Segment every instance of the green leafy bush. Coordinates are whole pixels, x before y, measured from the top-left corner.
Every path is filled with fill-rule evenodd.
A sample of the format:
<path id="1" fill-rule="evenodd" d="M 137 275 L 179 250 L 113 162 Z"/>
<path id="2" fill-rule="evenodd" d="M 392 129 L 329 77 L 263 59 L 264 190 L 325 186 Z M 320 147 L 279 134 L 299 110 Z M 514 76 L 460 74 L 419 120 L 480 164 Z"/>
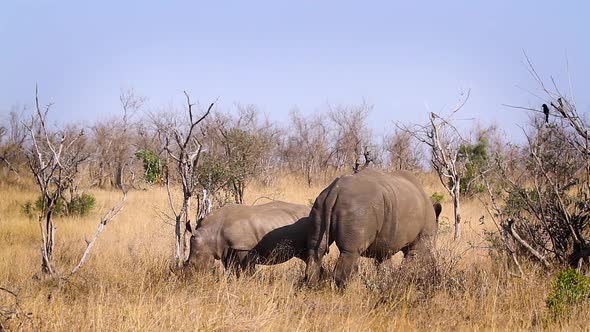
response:
<path id="1" fill-rule="evenodd" d="M 95 199 L 92 195 L 85 193 L 81 194 L 83 195 L 78 196 L 73 199 L 67 204 L 68 209 L 68 215 L 72 215 L 85 216 L 94 208 L 95 204 Z"/>
<path id="2" fill-rule="evenodd" d="M 39 195 L 35 202 L 35 209 L 37 212 L 41 212 L 45 211 L 45 202 L 44 197 L 43 195 Z M 64 204 L 63 199 L 58 199 L 55 206 L 54 210 L 54 215 L 62 215 L 64 212 Z"/>
<path id="3" fill-rule="evenodd" d="M 489 159 L 488 151 L 489 147 L 489 141 L 485 138 L 481 138 L 474 144 L 465 144 L 460 147 L 458 153 L 458 161 L 464 164 L 464 170 L 460 185 L 460 193 L 466 195 L 470 195 L 485 191 L 485 186 L 479 178 L 479 171 L 484 165 L 488 163 Z M 452 180 L 451 179 L 449 185 L 453 185 Z"/>
<path id="4" fill-rule="evenodd" d="M 82 194 L 73 198 L 69 202 L 65 202 L 62 198 L 57 200 L 54 210 L 54 216 L 61 216 L 59 215 L 68 216 L 85 216 L 95 207 L 95 199 L 92 195 L 85 193 Z M 43 195 L 39 195 L 35 202 L 28 201 L 21 205 L 21 213 L 31 219 L 32 219 L 35 214 L 43 212 L 45 208 Z"/>
<path id="5" fill-rule="evenodd" d="M 581 274 L 575 269 L 568 269 L 558 273 L 553 283 L 553 289 L 546 300 L 546 304 L 550 312 L 555 319 L 565 315 L 569 314 L 573 306 L 587 300 L 590 295 L 590 278 L 587 277 Z"/>
<path id="6" fill-rule="evenodd" d="M 161 172 L 161 163 L 160 159 L 153 151 L 147 150 L 138 150 L 134 155 L 143 162 L 144 176 L 144 180 L 148 183 L 152 184 L 157 182 L 160 178 Z"/>
<path id="7" fill-rule="evenodd" d="M 431 195 L 431 199 L 433 203 L 442 203 L 444 199 L 444 195 L 441 193 L 435 192 Z"/>
<path id="8" fill-rule="evenodd" d="M 35 209 L 32 202 L 31 201 L 27 201 L 22 205 L 21 206 L 21 213 L 27 217 L 28 218 L 32 220 L 34 215 Z"/>
<path id="9" fill-rule="evenodd" d="M 209 155 L 203 155 L 201 162 L 197 169 L 197 180 L 200 185 L 211 193 L 215 193 L 225 187 L 229 181 L 230 177 L 229 172 L 226 167 L 225 161 L 217 157 Z"/>

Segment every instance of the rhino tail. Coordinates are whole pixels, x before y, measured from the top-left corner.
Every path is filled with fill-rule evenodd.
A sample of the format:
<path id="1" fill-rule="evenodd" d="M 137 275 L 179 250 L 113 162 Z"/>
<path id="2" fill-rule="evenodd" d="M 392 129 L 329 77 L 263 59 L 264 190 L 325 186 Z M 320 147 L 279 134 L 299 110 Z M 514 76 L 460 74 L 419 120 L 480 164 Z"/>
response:
<path id="1" fill-rule="evenodd" d="M 442 206 L 439 202 L 435 202 L 433 205 L 434 211 L 435 211 L 436 219 L 437 225 L 439 221 L 439 217 L 442 211 Z"/>
<path id="2" fill-rule="evenodd" d="M 325 226 L 324 235 L 326 243 L 326 254 L 329 253 L 330 239 L 330 235 L 332 216 L 332 212 L 337 199 L 337 195 L 335 192 L 331 191 L 326 198 L 324 202 L 324 214 Z"/>

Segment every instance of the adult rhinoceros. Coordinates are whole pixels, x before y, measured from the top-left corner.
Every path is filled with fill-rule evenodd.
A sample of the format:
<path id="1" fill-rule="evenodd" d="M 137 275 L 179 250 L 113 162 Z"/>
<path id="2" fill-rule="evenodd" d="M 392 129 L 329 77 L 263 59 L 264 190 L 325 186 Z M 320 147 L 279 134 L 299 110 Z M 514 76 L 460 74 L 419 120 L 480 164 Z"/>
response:
<path id="1" fill-rule="evenodd" d="M 382 262 L 401 250 L 405 257 L 430 257 L 437 229 L 437 218 L 441 210 L 440 203 L 434 206 L 414 176 L 404 171 L 389 174 L 370 169 L 365 169 L 355 174 L 342 176 L 331 183 L 317 198 L 310 213 L 310 228 L 307 244 L 308 248 L 306 274 L 306 280 L 309 285 L 315 284 L 319 278 L 322 258 L 327 251 L 330 244 L 335 241 L 340 253 L 334 272 L 334 278 L 338 287 L 343 288 L 355 269 L 360 256 L 371 257 Z"/>
<path id="2" fill-rule="evenodd" d="M 221 259 L 226 270 L 238 273 L 242 270 L 253 270 L 256 264 L 276 264 L 284 262 L 294 257 L 304 259 L 307 236 L 309 226 L 308 217 L 310 209 L 306 206 L 277 201 L 270 203 L 252 206 L 240 205 L 229 205 L 216 210 L 201 220 L 190 239 L 190 251 L 186 266 L 201 269 L 212 268 L 215 259 Z"/>

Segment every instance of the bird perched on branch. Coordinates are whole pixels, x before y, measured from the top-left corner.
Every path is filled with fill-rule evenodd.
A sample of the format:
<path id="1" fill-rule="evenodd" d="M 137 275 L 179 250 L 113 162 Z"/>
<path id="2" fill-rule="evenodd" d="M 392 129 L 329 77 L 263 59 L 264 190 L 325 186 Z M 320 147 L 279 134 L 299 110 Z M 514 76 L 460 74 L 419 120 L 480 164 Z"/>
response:
<path id="1" fill-rule="evenodd" d="M 542 104 L 543 112 L 545 116 L 545 122 L 548 123 L 549 117 L 549 109 L 547 105 L 546 104 Z"/>

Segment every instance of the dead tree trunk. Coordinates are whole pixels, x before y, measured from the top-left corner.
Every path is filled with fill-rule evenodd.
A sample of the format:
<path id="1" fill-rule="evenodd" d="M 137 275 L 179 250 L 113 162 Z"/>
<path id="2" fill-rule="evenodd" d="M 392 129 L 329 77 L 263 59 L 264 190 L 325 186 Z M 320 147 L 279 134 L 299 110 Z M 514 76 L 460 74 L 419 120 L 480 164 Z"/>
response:
<path id="1" fill-rule="evenodd" d="M 69 275 L 69 277 L 73 276 L 86 262 L 89 254 L 96 241 L 108 223 L 112 221 L 122 210 L 127 197 L 128 189 L 123 183 L 122 187 L 123 195 L 120 201 L 109 210 L 101 219 L 98 226 L 96 231 L 92 239 L 86 242 L 86 247 L 78 263 L 72 270 Z M 131 183 L 133 183 L 133 173 L 132 178 Z"/>
<path id="2" fill-rule="evenodd" d="M 168 159 L 166 177 L 166 186 L 168 194 L 170 209 L 172 210 L 175 230 L 175 263 L 177 268 L 181 268 L 186 260 L 188 248 L 188 241 L 187 234 L 191 228 L 191 220 L 192 198 L 197 186 L 197 168 L 203 147 L 196 135 L 196 129 L 201 122 L 209 115 L 215 103 L 210 104 L 206 112 L 200 118 L 194 118 L 193 109 L 194 105 L 191 101 L 188 93 L 184 92 L 186 98 L 189 124 L 188 128 L 183 129 L 181 125 L 174 120 L 169 123 L 163 123 L 158 119 L 153 119 L 158 129 L 160 138 L 164 143 L 164 149 Z M 171 190 L 170 179 L 170 163 L 174 164 L 177 174 L 181 180 L 182 194 L 182 201 L 178 212 L 174 206 Z"/>
<path id="3" fill-rule="evenodd" d="M 30 122 L 24 125 L 27 129 L 31 144 L 26 153 L 29 167 L 35 178 L 43 199 L 43 207 L 38 219 L 42 239 L 41 258 L 41 269 L 44 274 L 54 275 L 53 260 L 53 254 L 55 243 L 55 228 L 53 220 L 54 212 L 59 200 L 78 171 L 78 165 L 87 158 L 77 144 L 84 134 L 82 130 L 78 135 L 70 137 L 64 132 L 51 132 L 47 129 L 46 120 L 51 105 L 47 105 L 44 110 L 41 109 L 38 96 L 38 89 L 36 89 L 35 100 L 36 111 L 32 116 Z"/>
<path id="4" fill-rule="evenodd" d="M 432 112 L 430 114 L 429 124 L 425 125 L 416 125 L 409 127 L 403 125 L 395 124 L 398 128 L 412 135 L 419 141 L 427 145 L 431 151 L 431 163 L 438 176 L 441 183 L 453 200 L 454 214 L 454 240 L 459 241 L 461 237 L 461 206 L 460 202 L 461 196 L 461 182 L 465 169 L 464 164 L 458 160 L 460 147 L 467 142 L 461 136 L 456 127 L 451 124 L 450 120 L 466 103 L 470 95 L 470 90 L 463 97 L 456 108 L 452 111 L 448 117 L 444 118 Z"/>
<path id="5" fill-rule="evenodd" d="M 456 178 L 457 183 L 453 189 L 453 194 L 452 194 L 454 210 L 454 240 L 460 240 L 461 236 L 461 215 L 460 192 L 460 184 L 461 178 Z"/>
<path id="6" fill-rule="evenodd" d="M 52 276 L 57 273 L 53 263 L 55 244 L 55 227 L 53 219 L 59 202 L 64 196 L 68 189 L 75 190 L 75 178 L 79 171 L 81 164 L 87 160 L 89 156 L 85 152 L 84 132 L 82 129 L 77 135 L 64 130 L 52 132 L 47 128 L 47 116 L 51 105 L 46 106 L 43 111 L 39 104 L 38 92 L 36 88 L 35 103 L 36 109 L 29 123 L 25 124 L 30 140 L 30 145 L 25 154 L 27 158 L 29 167 L 35 178 L 43 200 L 43 206 L 38 219 L 41 236 L 41 270 L 43 274 Z M 111 210 L 112 214 L 108 214 L 102 219 L 97 232 L 94 237 L 89 243 L 80 261 L 72 271 L 70 276 L 76 273 L 86 260 L 89 252 L 107 222 L 113 219 L 120 211 L 127 195 L 126 191 L 123 200 Z"/>

